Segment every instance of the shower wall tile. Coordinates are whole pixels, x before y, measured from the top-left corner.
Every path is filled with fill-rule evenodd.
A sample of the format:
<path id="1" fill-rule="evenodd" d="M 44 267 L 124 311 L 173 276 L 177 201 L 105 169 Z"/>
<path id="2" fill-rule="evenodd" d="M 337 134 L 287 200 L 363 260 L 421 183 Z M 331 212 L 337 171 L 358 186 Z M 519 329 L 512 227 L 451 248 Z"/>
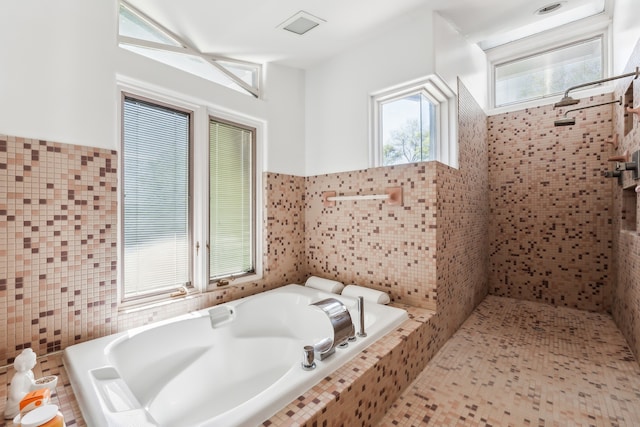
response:
<path id="1" fill-rule="evenodd" d="M 632 179 L 631 172 L 625 172 L 622 185 L 612 184 L 613 204 L 612 214 L 613 220 L 613 249 L 614 269 L 616 281 L 613 293 L 612 314 L 615 321 L 635 355 L 636 359 L 640 359 L 640 236 L 637 231 L 640 231 L 638 194 L 636 190 L 638 182 Z M 614 115 L 614 133 L 618 135 L 619 141 L 619 146 L 616 151 L 616 155 L 622 155 L 640 150 L 640 123 L 638 116 L 617 108 Z M 633 105 L 628 104 L 624 107 L 637 107 L 640 103 L 640 82 L 631 78 L 619 80 L 614 95 L 617 97 L 625 94 L 630 86 L 633 94 Z M 640 64 L 640 40 L 630 58 L 624 73 L 633 72 Z M 625 119 L 630 119 L 632 126 L 625 136 Z"/>
<path id="2" fill-rule="evenodd" d="M 554 127 L 552 123 L 566 112 L 562 109 L 553 110 L 551 105 L 488 117 L 490 198 L 491 216 L 489 233 L 491 237 L 489 282 L 491 294 L 593 311 L 610 310 L 612 286 L 612 257 L 611 191 L 615 181 L 601 175 L 613 165 L 607 159 L 613 155 L 611 145 L 604 142 L 612 135 L 612 116 L 614 107 L 606 106 L 573 112 L 578 124 L 568 127 Z M 612 100 L 611 94 L 581 100 L 581 106 Z"/>
<path id="3" fill-rule="evenodd" d="M 428 162 L 378 168 L 310 177 L 306 178 L 305 238 L 306 242 L 307 273 L 337 280 L 346 284 L 355 284 L 372 288 L 389 293 L 392 301 L 432 309 L 436 309 L 436 193 L 435 180 L 436 162 Z M 336 191 L 337 195 L 360 195 L 383 194 L 386 187 L 402 186 L 403 195 L 403 206 L 394 206 L 378 200 L 336 201 L 335 207 L 324 207 L 322 193 L 326 191 Z"/>
<path id="4" fill-rule="evenodd" d="M 489 182 L 488 171 L 487 116 L 471 95 L 463 84 L 459 81 L 458 94 L 458 111 L 459 169 L 454 169 L 438 162 L 436 171 L 437 193 L 437 247 L 436 251 L 438 314 L 443 332 L 441 338 L 448 339 L 458 328 L 488 293 L 489 211 L 489 199 L 488 192 Z"/>
<path id="5" fill-rule="evenodd" d="M 99 337 L 290 283 L 300 283 L 305 279 L 304 230 L 304 178 L 270 173 L 264 173 L 264 232 L 263 279 L 258 282 L 229 287 L 157 307 L 133 311 L 119 311 L 117 299 L 117 156 L 115 151 L 0 135 L 0 320 L 5 326 L 0 338 L 0 366 L 11 362 L 22 349 L 30 346 L 39 355 L 63 349 L 69 345 Z"/>

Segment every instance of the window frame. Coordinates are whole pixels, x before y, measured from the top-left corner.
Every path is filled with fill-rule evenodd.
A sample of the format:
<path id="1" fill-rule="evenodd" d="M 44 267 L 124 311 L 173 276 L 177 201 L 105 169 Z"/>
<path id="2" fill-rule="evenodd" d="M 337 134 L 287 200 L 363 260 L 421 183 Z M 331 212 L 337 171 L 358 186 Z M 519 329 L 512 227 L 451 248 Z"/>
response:
<path id="1" fill-rule="evenodd" d="M 190 177 L 191 181 L 191 231 L 190 236 L 191 286 L 187 287 L 187 295 L 202 293 L 220 289 L 217 282 L 210 282 L 208 274 L 208 253 L 207 249 L 209 232 L 208 228 L 209 178 L 208 174 L 209 124 L 210 117 L 255 129 L 253 175 L 254 173 L 254 234 L 253 238 L 254 254 L 254 272 L 231 278 L 227 288 L 261 280 L 263 276 L 263 244 L 264 229 L 260 226 L 264 213 L 263 179 L 264 165 L 264 145 L 266 138 L 266 122 L 222 107 L 201 99 L 177 93 L 119 75 L 117 81 L 117 119 L 119 184 L 117 188 L 118 203 L 117 234 L 117 297 L 119 310 L 128 312 L 182 300 L 171 295 L 176 289 L 132 299 L 125 299 L 123 289 L 123 199 L 122 174 L 124 170 L 122 153 L 123 133 L 123 103 L 125 95 L 180 111 L 185 110 L 193 112 L 191 130 L 192 136 Z"/>
<path id="2" fill-rule="evenodd" d="M 144 300 L 155 300 L 162 296 L 172 292 L 183 285 L 188 290 L 193 290 L 193 253 L 189 250 L 188 257 L 188 283 L 168 289 L 164 288 L 137 295 L 127 297 L 124 289 L 124 213 L 125 209 L 124 196 L 124 176 L 125 172 L 124 165 L 124 105 L 126 98 L 129 98 L 187 114 L 189 118 L 189 138 L 188 205 L 188 221 L 187 226 L 188 248 L 193 247 L 193 221 L 194 175 L 193 171 L 194 151 L 194 111 L 183 106 L 178 106 L 162 101 L 121 90 L 120 103 L 120 117 L 119 172 L 119 212 L 118 216 L 119 228 L 119 243 L 118 253 L 120 269 L 118 273 L 119 289 L 120 293 L 119 300 L 125 303 L 134 303 Z"/>
<path id="3" fill-rule="evenodd" d="M 251 234 L 253 238 L 251 244 L 251 255 L 253 270 L 251 271 L 239 274 L 233 274 L 211 277 L 211 267 L 210 262 L 207 262 L 207 276 L 208 286 L 217 285 L 222 280 L 229 280 L 233 281 L 247 277 L 255 276 L 256 272 L 257 257 L 256 245 L 257 247 L 256 237 L 258 230 L 256 213 L 258 209 L 256 199 L 256 195 L 258 191 L 256 184 L 257 180 L 256 154 L 257 150 L 257 129 L 252 126 L 227 119 L 222 118 L 209 114 L 208 119 L 208 124 L 212 121 L 233 126 L 251 132 L 251 160 L 252 164 L 251 173 L 251 201 L 252 205 L 251 214 Z M 212 246 L 209 240 L 211 236 L 209 226 L 211 219 L 211 210 L 208 208 L 207 223 L 207 259 L 210 260 Z M 211 205 L 210 194 L 210 184 L 211 180 L 208 176 L 207 183 L 207 198 L 209 206 Z M 210 171 L 210 156 L 207 156 L 207 171 Z"/>
<path id="4" fill-rule="evenodd" d="M 512 103 L 497 107 L 495 103 L 495 66 L 563 48 L 578 43 L 587 41 L 598 37 L 602 37 L 602 63 L 603 77 L 605 78 L 611 75 L 612 60 L 611 55 L 611 28 L 608 20 L 598 16 L 574 22 L 560 29 L 550 30 L 539 35 L 528 37 L 524 39 L 486 50 L 487 60 L 488 98 L 489 102 L 488 115 L 497 114 L 548 105 L 560 100 L 562 93 L 525 101 Z M 572 92 L 573 96 L 585 97 L 607 93 L 613 91 L 613 84 L 606 83 L 598 86 L 583 88 Z"/>
<path id="5" fill-rule="evenodd" d="M 514 105 L 524 104 L 530 102 L 557 97 L 563 93 L 568 88 L 564 88 L 557 92 L 539 95 L 531 98 L 515 101 L 507 102 L 496 106 L 497 88 L 496 80 L 497 70 L 499 67 L 511 64 L 520 61 L 552 54 L 564 49 L 574 47 L 594 41 L 599 40 L 601 51 L 600 63 L 602 75 L 594 80 L 599 80 L 605 78 L 606 71 L 604 54 L 605 48 L 605 42 L 603 33 L 598 35 L 574 41 L 535 52 L 529 52 L 524 55 L 507 59 L 502 61 L 492 63 L 491 69 L 492 77 L 491 97 L 493 105 L 497 108 L 508 107 Z M 576 82 L 577 85 L 585 82 Z"/>
<path id="6" fill-rule="evenodd" d="M 455 168 L 458 166 L 457 115 L 457 94 L 447 86 L 445 82 L 436 75 L 431 75 L 424 78 L 403 84 L 371 94 L 369 99 L 370 111 L 369 163 L 371 167 L 383 167 L 382 121 L 381 117 L 383 104 L 415 94 L 424 94 L 434 106 L 436 111 L 436 139 L 431 145 L 434 149 L 434 154 L 430 153 L 430 159 L 423 161 L 431 161 L 435 160 Z"/>
<path id="7" fill-rule="evenodd" d="M 209 53 L 202 52 L 184 39 L 166 28 L 140 10 L 133 6 L 125 0 L 118 0 L 118 12 L 122 7 L 138 18 L 148 26 L 161 34 L 174 43 L 168 44 L 121 35 L 119 26 L 118 30 L 118 46 L 131 51 L 128 47 L 154 50 L 162 52 L 173 53 L 200 58 L 206 63 L 228 78 L 237 88 L 230 88 L 241 93 L 248 94 L 256 98 L 262 98 L 263 74 L 263 68 L 261 64 L 239 60 Z M 223 64 L 232 64 L 237 67 L 255 69 L 255 81 L 250 85 Z M 207 79 L 213 83 L 226 87 L 226 86 L 213 80 Z M 183 71 L 194 75 L 198 75 L 191 72 L 178 67 Z M 176 66 L 160 60 L 168 66 Z"/>

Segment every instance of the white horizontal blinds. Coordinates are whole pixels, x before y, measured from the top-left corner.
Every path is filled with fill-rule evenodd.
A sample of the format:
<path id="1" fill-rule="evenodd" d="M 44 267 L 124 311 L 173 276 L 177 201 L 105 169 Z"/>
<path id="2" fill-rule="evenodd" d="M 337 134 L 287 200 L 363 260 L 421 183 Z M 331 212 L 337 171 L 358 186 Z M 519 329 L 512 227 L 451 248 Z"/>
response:
<path id="1" fill-rule="evenodd" d="M 213 279 L 246 273 L 254 270 L 253 225 L 254 196 L 253 157 L 254 130 L 210 119 L 210 167 L 210 229 L 209 276 Z"/>
<path id="2" fill-rule="evenodd" d="M 124 191 L 123 222 L 124 297 L 131 297 L 174 288 L 189 283 L 189 176 L 190 114 L 129 97 L 124 98 L 123 135 L 123 187 Z"/>

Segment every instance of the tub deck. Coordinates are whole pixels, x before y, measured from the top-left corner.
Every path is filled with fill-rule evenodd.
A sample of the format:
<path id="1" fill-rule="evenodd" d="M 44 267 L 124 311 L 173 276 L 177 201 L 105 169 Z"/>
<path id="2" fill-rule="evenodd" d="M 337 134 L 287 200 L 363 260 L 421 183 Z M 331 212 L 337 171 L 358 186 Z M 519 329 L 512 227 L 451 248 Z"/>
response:
<path id="1" fill-rule="evenodd" d="M 373 420 L 377 420 L 424 367 L 431 356 L 424 352 L 418 359 L 425 359 L 414 364 L 413 359 L 417 356 L 410 346 L 429 341 L 425 335 L 429 329 L 428 324 L 433 312 L 423 309 L 404 306 L 398 306 L 408 311 L 410 319 L 404 322 L 400 327 L 380 339 L 353 359 L 288 405 L 262 425 L 304 425 L 331 414 L 342 418 L 344 411 L 353 412 L 351 406 L 361 400 L 370 401 L 372 406 L 378 408 L 378 416 L 373 410 L 366 415 Z M 62 353 L 40 357 L 33 371 L 36 377 L 47 375 L 59 375 L 59 380 L 52 402 L 60 407 L 68 426 L 86 426 L 62 361 Z M 6 400 L 8 384 L 13 373 L 10 368 L 10 372 L 0 371 L 0 411 L 4 411 Z M 0 427 L 14 427 L 12 422 L 0 419 Z M 375 379 L 380 376 L 379 372 L 385 372 L 382 380 L 375 385 Z M 406 356 L 411 351 L 413 355 L 411 363 L 407 363 Z M 378 389 L 383 388 L 387 391 L 381 398 Z M 365 383 L 369 387 L 365 393 L 361 388 Z M 402 366 L 406 372 L 399 373 L 398 366 Z M 396 375 L 390 375 L 390 371 L 396 371 Z"/>

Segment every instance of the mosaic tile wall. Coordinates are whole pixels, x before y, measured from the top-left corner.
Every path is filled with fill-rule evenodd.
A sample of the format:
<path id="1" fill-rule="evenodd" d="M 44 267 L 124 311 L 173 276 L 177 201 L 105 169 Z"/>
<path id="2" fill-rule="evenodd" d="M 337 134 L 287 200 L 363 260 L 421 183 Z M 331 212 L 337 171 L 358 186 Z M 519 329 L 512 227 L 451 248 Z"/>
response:
<path id="1" fill-rule="evenodd" d="M 459 327 L 488 293 L 489 237 L 489 179 L 488 175 L 487 116 L 461 82 L 459 82 L 458 130 L 459 148 L 459 170 L 437 163 L 437 248 L 436 252 L 437 272 L 438 317 L 443 331 L 441 338 L 448 339 Z"/>
<path id="2" fill-rule="evenodd" d="M 486 117 L 465 88 L 460 85 L 460 171 L 435 163 L 387 168 L 327 176 L 304 178 L 266 173 L 266 233 L 265 280 L 260 283 L 223 290 L 155 309 L 125 314 L 114 312 L 119 330 L 277 286 L 285 282 L 302 282 L 308 273 L 366 285 L 388 291 L 397 304 L 408 309 L 411 320 L 291 403 L 263 425 L 375 425 L 406 386 L 411 382 L 487 292 L 487 234 L 488 225 Z M 359 191 L 368 194 L 386 186 L 399 184 L 405 187 L 405 205 L 400 207 L 386 206 L 374 201 L 374 209 L 360 201 L 346 207 L 341 204 L 333 208 L 324 208 L 315 203 L 327 184 L 346 193 Z M 68 422 L 85 425 L 66 381 L 61 403 L 71 407 L 65 412 Z M 438 308 L 437 316 L 428 310 L 402 305 L 408 303 L 417 307 Z"/>
<path id="3" fill-rule="evenodd" d="M 612 285 L 611 263 L 612 243 L 611 204 L 612 180 L 601 175 L 613 165 L 607 159 L 613 155 L 612 147 L 604 142 L 612 135 L 612 106 L 607 106 L 574 112 L 577 122 L 576 126 L 554 127 L 553 122 L 565 113 L 563 109 L 552 110 L 552 105 L 490 116 L 488 122 L 491 221 L 489 231 L 491 237 L 489 282 L 491 294 L 547 303 L 593 311 L 609 310 Z M 581 100 L 582 106 L 611 100 L 611 94 Z"/>
<path id="4" fill-rule="evenodd" d="M 6 326 L 6 334 L 0 335 L 0 365 L 4 364 L 25 347 L 31 347 L 39 354 L 58 350 L 74 342 L 108 334 L 116 330 L 115 304 L 116 300 L 115 278 L 116 260 L 116 154 L 110 151 L 0 135 L 0 323 Z"/>
<path id="5" fill-rule="evenodd" d="M 304 178 L 268 173 L 264 175 L 265 206 L 264 277 L 260 282 L 223 289 L 151 309 L 129 312 L 118 312 L 116 280 L 117 157 L 115 152 L 86 147 L 0 135 L 0 323 L 6 325 L 6 333 L 0 334 L 0 366 L 7 364 L 25 347 L 32 347 L 38 355 L 59 350 L 69 345 L 258 292 L 285 284 L 304 281 Z"/>
<path id="6" fill-rule="evenodd" d="M 614 246 L 613 253 L 616 282 L 613 294 L 612 311 L 613 318 L 625 337 L 636 357 L 640 361 L 640 248 L 638 200 L 636 189 L 638 182 L 633 180 L 630 172 L 624 172 L 622 186 L 612 182 Z M 640 148 L 640 122 L 637 115 L 628 113 L 616 107 L 614 117 L 614 133 L 618 135 L 619 145 L 615 155 L 622 155 L 626 152 L 632 153 Z M 627 99 L 625 107 L 637 107 L 640 103 L 640 81 L 630 78 L 620 80 L 616 87 L 615 96 L 625 95 L 630 87 L 629 93 L 634 99 Z M 635 67 L 640 66 L 640 40 L 635 48 L 624 73 L 635 71 Z"/>
<path id="7" fill-rule="evenodd" d="M 430 162 L 378 168 L 310 177 L 306 178 L 305 236 L 308 274 L 331 278 L 348 284 L 353 283 L 388 292 L 393 301 L 431 309 L 436 309 L 436 211 L 435 162 Z M 402 206 L 391 206 L 380 200 L 337 201 L 335 207 L 323 207 L 322 193 L 326 191 L 336 191 L 338 195 L 355 195 L 384 194 L 384 188 L 402 186 L 404 200 Z"/>

